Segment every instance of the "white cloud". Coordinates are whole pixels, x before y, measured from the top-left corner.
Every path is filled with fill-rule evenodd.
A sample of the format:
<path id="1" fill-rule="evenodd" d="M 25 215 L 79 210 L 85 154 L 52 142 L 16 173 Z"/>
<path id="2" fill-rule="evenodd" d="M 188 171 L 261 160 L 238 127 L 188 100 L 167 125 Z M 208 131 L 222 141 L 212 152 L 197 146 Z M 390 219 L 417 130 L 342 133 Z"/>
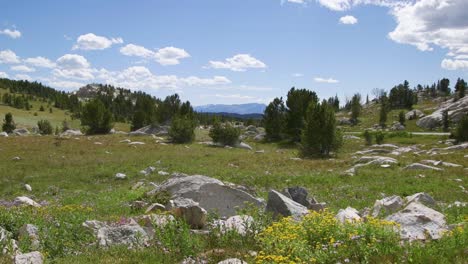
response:
<path id="1" fill-rule="evenodd" d="M 16 74 L 15 77 L 15 79 L 20 80 L 26 80 L 31 81 L 32 79 L 29 75 L 25 74 Z"/>
<path id="2" fill-rule="evenodd" d="M 306 2 L 306 0 L 285 0 L 290 3 L 301 4 L 305 4 Z"/>
<path id="3" fill-rule="evenodd" d="M 12 64 L 19 63 L 20 61 L 19 57 L 12 51 L 10 50 L 3 50 L 1 51 L 0 52 L 0 64 Z"/>
<path id="4" fill-rule="evenodd" d="M 245 71 L 246 69 L 253 68 L 267 68 L 266 64 L 248 54 L 238 54 L 230 58 L 228 58 L 224 61 L 210 61 L 209 63 L 209 67 L 217 69 L 228 69 L 234 71 Z"/>
<path id="5" fill-rule="evenodd" d="M 462 55 L 468 52 L 468 16 L 465 14 L 468 9 L 468 1 L 464 0 L 421 0 L 414 3 L 393 9 L 392 13 L 395 17 L 397 21 L 397 27 L 388 35 L 391 39 L 398 43 L 413 45 L 422 51 L 431 51 L 436 46 L 447 49 L 449 54 L 455 56 Z M 468 64 L 463 60 L 456 60 L 444 59 L 441 64 L 442 68 L 453 69 L 468 68 Z"/>
<path id="6" fill-rule="evenodd" d="M 301 77 L 305 76 L 301 73 L 295 73 L 291 75 L 294 77 Z"/>
<path id="7" fill-rule="evenodd" d="M 89 33 L 84 35 L 80 35 L 77 40 L 75 45 L 71 48 L 74 50 L 78 49 L 85 50 L 101 50 L 106 49 L 110 47 L 115 44 L 120 44 L 124 43 L 122 38 L 110 38 L 110 39 L 102 36 L 98 36 L 92 33 Z"/>
<path id="8" fill-rule="evenodd" d="M 325 78 L 319 77 L 315 77 L 314 80 L 315 82 L 322 83 L 339 83 L 339 81 L 335 79 L 331 78 Z"/>
<path id="9" fill-rule="evenodd" d="M 5 35 L 11 38 L 15 39 L 21 37 L 21 32 L 15 29 L 12 30 L 8 29 L 3 29 L 5 30 L 0 30 L 0 35 Z"/>
<path id="10" fill-rule="evenodd" d="M 35 69 L 27 66 L 25 65 L 16 65 L 18 66 L 13 66 L 9 68 L 13 71 L 28 72 L 35 72 Z"/>
<path id="11" fill-rule="evenodd" d="M 154 52 L 142 46 L 140 46 L 133 44 L 129 44 L 125 46 L 121 48 L 120 47 L 120 51 L 123 55 L 130 56 L 135 56 L 139 57 L 148 58 L 154 55 Z"/>
<path id="12" fill-rule="evenodd" d="M 400 7 L 405 5 L 414 1 L 415 0 L 316 0 L 319 4 L 331 10 L 336 11 L 345 11 L 350 9 L 355 6 L 362 5 L 373 5 L 389 7 Z"/>
<path id="13" fill-rule="evenodd" d="M 448 59 L 444 59 L 441 63 L 441 67 L 448 70 L 455 70 L 468 68 L 468 60 L 461 60 L 455 59 L 457 60 Z"/>
<path id="14" fill-rule="evenodd" d="M 164 65 L 175 65 L 179 64 L 181 59 L 190 57 L 190 54 L 183 49 L 178 48 L 174 47 L 167 47 L 154 51 L 148 49 L 142 46 L 137 45 L 133 44 L 129 44 L 119 50 L 123 55 L 130 56 L 134 56 L 143 58 L 148 59 L 152 59 L 156 60 L 159 64 Z"/>
<path id="15" fill-rule="evenodd" d="M 135 90 L 144 89 L 180 89 L 184 87 L 201 86 L 209 86 L 222 85 L 232 83 L 229 79 L 223 76 L 215 76 L 211 78 L 203 78 L 192 76 L 182 78 L 175 75 L 155 75 L 147 68 L 143 66 L 132 66 L 120 72 L 113 72 L 103 69 L 99 70 L 98 78 L 99 78 L 110 84 Z"/>
<path id="16" fill-rule="evenodd" d="M 343 24 L 352 25 L 358 23 L 358 19 L 353 16 L 347 15 L 348 16 L 344 16 L 339 19 L 340 23 Z"/>
<path id="17" fill-rule="evenodd" d="M 66 90 L 74 90 L 84 86 L 86 85 L 83 83 L 71 81 L 55 80 L 47 82 L 49 86 L 53 87 L 54 88 Z"/>
<path id="18" fill-rule="evenodd" d="M 72 54 L 67 54 L 57 59 L 56 63 L 58 68 L 53 70 L 54 75 L 61 78 L 70 78 L 84 80 L 89 80 L 94 79 L 93 71 L 90 67 L 90 65 L 86 58 L 80 55 Z"/>
<path id="19" fill-rule="evenodd" d="M 28 58 L 23 61 L 28 64 L 36 67 L 49 68 L 53 68 L 57 65 L 55 63 L 46 58 L 39 56 L 38 57 L 32 58 Z"/>
<path id="20" fill-rule="evenodd" d="M 180 59 L 182 59 L 190 57 L 190 54 L 189 54 L 183 49 L 172 47 L 167 47 L 160 49 L 154 54 L 156 61 L 162 65 L 175 65 L 180 63 Z"/>
<path id="21" fill-rule="evenodd" d="M 4 72 L 0 72 L 0 78 L 9 78 L 8 74 Z"/>

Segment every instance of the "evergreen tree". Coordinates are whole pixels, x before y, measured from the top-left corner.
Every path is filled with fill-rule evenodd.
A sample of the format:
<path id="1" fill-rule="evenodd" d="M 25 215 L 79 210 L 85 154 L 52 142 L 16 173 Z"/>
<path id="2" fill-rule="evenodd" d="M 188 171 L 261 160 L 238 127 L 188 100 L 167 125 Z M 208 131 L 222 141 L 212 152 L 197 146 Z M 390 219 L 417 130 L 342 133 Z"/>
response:
<path id="1" fill-rule="evenodd" d="M 301 155 L 308 157 L 324 157 L 329 156 L 331 152 L 339 149 L 342 144 L 342 134 L 337 130 L 336 125 L 335 113 L 332 107 L 325 102 L 319 103 L 311 102 L 307 108 L 305 126 L 302 131 L 301 150 Z"/>
<path id="2" fill-rule="evenodd" d="M 239 143 L 240 129 L 234 127 L 229 123 L 221 124 L 220 120 L 215 120 L 214 124 L 210 130 L 208 135 L 212 138 L 213 142 L 223 144 L 221 145 L 226 145 L 233 146 Z"/>
<path id="3" fill-rule="evenodd" d="M 40 134 L 43 135 L 51 135 L 53 132 L 53 128 L 51 124 L 48 120 L 39 120 L 37 124 L 39 131 Z"/>
<path id="4" fill-rule="evenodd" d="M 195 133 L 196 123 L 192 115 L 187 114 L 185 115 L 177 115 L 173 117 L 169 131 L 169 136 L 174 143 L 189 143 L 193 141 L 195 137 Z"/>
<path id="5" fill-rule="evenodd" d="M 286 116 L 286 109 L 282 98 L 275 98 L 266 108 L 264 112 L 263 121 L 265 129 L 266 134 L 266 138 L 272 141 L 281 140 L 284 132 Z"/>
<path id="6" fill-rule="evenodd" d="M 44 105 L 43 107 L 41 104 L 39 111 L 43 112 L 44 111 L 45 111 Z"/>
<path id="7" fill-rule="evenodd" d="M 402 111 L 400 111 L 399 114 L 399 122 L 401 125 L 405 125 L 406 117 L 405 118 L 405 113 Z"/>
<path id="8" fill-rule="evenodd" d="M 15 128 L 16 130 L 16 126 L 13 120 L 13 117 L 11 113 L 6 113 L 5 116 L 4 122 L 2 126 L 2 130 L 5 132 L 10 133 L 12 133 Z"/>
<path id="9" fill-rule="evenodd" d="M 301 140 L 301 132 L 304 127 L 304 118 L 306 114 L 307 109 L 310 103 L 318 103 L 318 98 L 316 93 L 305 89 L 295 89 L 294 87 L 289 90 L 287 97 L 286 104 L 287 108 L 286 123 L 286 133 L 290 138 L 293 141 L 297 142 Z"/>
<path id="10" fill-rule="evenodd" d="M 361 95 L 359 94 L 355 94 L 352 98 L 350 104 L 351 102 L 351 120 L 350 120 L 354 125 L 358 123 L 358 118 L 360 115 L 362 107 L 361 104 Z"/>
<path id="11" fill-rule="evenodd" d="M 446 110 L 442 112 L 442 128 L 444 132 L 448 132 L 450 127 L 450 121 L 449 117 L 448 110 Z"/>
<path id="12" fill-rule="evenodd" d="M 458 142 L 464 142 L 468 141 L 468 114 L 464 116 L 457 125 L 455 130 L 454 133 L 455 138 L 457 141 Z"/>
<path id="13" fill-rule="evenodd" d="M 379 125 L 382 127 L 386 127 L 387 118 L 388 112 L 388 100 L 386 96 L 384 95 L 381 99 L 380 105 L 381 104 L 379 116 Z"/>
<path id="14" fill-rule="evenodd" d="M 109 109 L 106 108 L 103 102 L 99 99 L 94 99 L 87 103 L 84 108 L 81 119 L 81 124 L 87 128 L 87 134 L 104 134 L 109 133 L 113 126 L 112 119 L 112 114 Z"/>
<path id="15" fill-rule="evenodd" d="M 457 99 L 462 98 L 464 97 L 466 92 L 467 84 L 463 79 L 458 78 L 456 83 L 455 88 L 456 97 Z"/>

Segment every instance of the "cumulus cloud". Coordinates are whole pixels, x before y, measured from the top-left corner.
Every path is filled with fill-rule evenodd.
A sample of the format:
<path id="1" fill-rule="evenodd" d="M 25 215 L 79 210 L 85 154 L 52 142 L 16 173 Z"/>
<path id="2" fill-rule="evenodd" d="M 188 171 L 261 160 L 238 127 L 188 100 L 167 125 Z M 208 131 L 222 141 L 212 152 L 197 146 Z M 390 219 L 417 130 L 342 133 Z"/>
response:
<path id="1" fill-rule="evenodd" d="M 353 16 L 349 15 L 345 16 L 344 16 L 339 19 L 339 22 L 342 24 L 352 25 L 358 23 L 358 19 Z"/>
<path id="2" fill-rule="evenodd" d="M 339 83 L 339 81 L 335 79 L 331 78 L 325 78 L 319 77 L 315 77 L 314 80 L 315 82 L 322 83 Z"/>
<path id="3" fill-rule="evenodd" d="M 452 56 L 459 56 L 468 53 L 468 17 L 465 12 L 468 8 L 468 2 L 465 0 L 422 0 L 395 9 L 391 12 L 395 17 L 397 22 L 397 26 L 389 35 L 390 39 L 398 43 L 413 45 L 422 51 L 431 51 L 436 46 L 447 49 Z M 468 68 L 468 64 L 463 60 L 458 60 L 444 59 L 441 64 L 442 68 L 454 70 L 452 69 Z"/>
<path id="4" fill-rule="evenodd" d="M 415 0 L 316 0 L 319 4 L 331 10 L 336 11 L 345 11 L 350 9 L 355 6 L 362 5 L 373 5 L 391 7 L 398 7 L 403 6 L 414 1 Z"/>
<path id="5" fill-rule="evenodd" d="M 23 61 L 28 64 L 36 67 L 49 68 L 53 68 L 57 65 L 55 63 L 46 58 L 39 56 L 38 57 L 32 58 L 28 58 Z"/>
<path id="6" fill-rule="evenodd" d="M 90 80 L 94 78 L 93 72 L 94 70 L 90 68 L 90 64 L 85 57 L 75 54 L 67 54 L 57 59 L 56 64 L 57 64 L 57 68 L 53 70 L 54 75 L 58 77 L 65 78 L 70 78 L 84 80 Z"/>
<path id="7" fill-rule="evenodd" d="M 16 65 L 18 66 L 13 66 L 9 68 L 13 71 L 28 72 L 34 72 L 35 70 L 34 68 L 26 66 L 27 65 Z"/>
<path id="8" fill-rule="evenodd" d="M 0 78 L 9 78 L 8 74 L 4 72 L 0 72 Z"/>
<path id="9" fill-rule="evenodd" d="M 25 74 L 16 74 L 15 77 L 16 80 L 26 80 L 31 81 L 32 79 L 29 75 Z"/>
<path id="10" fill-rule="evenodd" d="M 20 61 L 19 57 L 12 51 L 10 50 L 3 50 L 1 51 L 0 52 L 0 64 L 12 64 L 19 63 Z"/>
<path id="11" fill-rule="evenodd" d="M 202 78 L 194 76 L 184 77 L 179 77 L 175 75 L 155 75 L 147 68 L 143 66 L 132 66 L 122 71 L 114 72 L 108 71 L 104 69 L 99 70 L 98 78 L 99 78 L 110 84 L 135 90 L 140 89 L 180 89 L 184 87 L 199 86 L 207 86 L 222 85 L 232 83 L 229 79 L 223 76 L 215 76 L 211 78 Z"/>
<path id="12" fill-rule="evenodd" d="M 180 59 L 182 59 L 190 57 L 190 55 L 183 49 L 172 47 L 168 47 L 160 49 L 154 54 L 156 61 L 162 65 L 175 65 L 180 63 Z"/>
<path id="13" fill-rule="evenodd" d="M 67 90 L 74 90 L 84 86 L 86 85 L 83 83 L 72 81 L 57 80 L 53 80 L 47 82 L 49 86 L 60 89 Z"/>
<path id="14" fill-rule="evenodd" d="M 101 50 L 106 49 L 110 47 L 115 44 L 122 44 L 124 39 L 120 38 L 107 38 L 102 36 L 98 36 L 92 33 L 89 33 L 84 35 L 80 35 L 77 39 L 76 44 L 71 48 L 74 50 L 78 49 L 85 50 Z"/>
<path id="15" fill-rule="evenodd" d="M 167 47 L 159 49 L 155 51 L 150 50 L 142 46 L 137 45 L 133 44 L 129 44 L 119 50 L 123 55 L 130 56 L 140 57 L 146 59 L 153 59 L 162 65 L 175 65 L 180 64 L 180 60 L 186 58 L 190 57 L 190 54 L 183 49 L 178 48 L 174 47 Z"/>
<path id="16" fill-rule="evenodd" d="M 15 39 L 21 37 L 21 32 L 15 29 L 12 30 L 8 29 L 3 29 L 5 30 L 0 30 L 0 35 L 5 35 L 11 38 Z"/>
<path id="17" fill-rule="evenodd" d="M 210 68 L 221 69 L 228 69 L 234 71 L 245 71 L 250 68 L 267 68 L 266 64 L 248 54 L 238 54 L 230 58 L 228 58 L 224 61 L 211 61 L 209 62 L 209 66 Z"/>

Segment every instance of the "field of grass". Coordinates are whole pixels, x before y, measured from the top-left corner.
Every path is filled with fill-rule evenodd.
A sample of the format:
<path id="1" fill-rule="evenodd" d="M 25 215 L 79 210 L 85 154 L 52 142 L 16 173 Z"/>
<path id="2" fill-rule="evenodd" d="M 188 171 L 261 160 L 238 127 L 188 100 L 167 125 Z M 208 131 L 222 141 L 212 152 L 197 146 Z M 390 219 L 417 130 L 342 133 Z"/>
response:
<path id="1" fill-rule="evenodd" d="M 143 211 L 132 210 L 128 205 L 142 196 L 148 189 L 131 190 L 131 186 L 140 181 L 160 183 L 168 177 L 155 174 L 144 176 L 137 172 L 149 166 L 172 173 L 200 174 L 251 187 L 261 197 L 265 198 L 270 189 L 280 190 L 289 186 L 305 186 L 319 202 L 326 202 L 332 213 L 349 205 L 359 210 L 373 205 L 374 201 L 385 195 L 396 195 L 405 196 L 420 192 L 427 192 L 439 202 L 447 204 L 457 201 L 466 202 L 467 195 L 460 186 L 467 188 L 468 172 L 462 168 L 447 168 L 442 172 L 401 170 L 406 165 L 424 159 L 438 159 L 468 166 L 467 150 L 434 157 L 424 155 L 406 154 L 396 157 L 400 164 L 391 168 L 365 167 L 359 170 L 356 176 L 343 176 L 342 172 L 352 166 L 354 152 L 365 148 L 363 141 L 346 140 L 343 150 L 333 159 L 290 160 L 298 155 L 296 148 L 271 144 L 248 142 L 257 150 L 265 150 L 263 154 L 241 149 L 214 148 L 196 143 L 188 145 L 159 145 L 150 137 L 136 137 L 131 140 L 144 141 L 146 145 L 131 146 L 118 142 L 127 137 L 119 135 L 98 136 L 61 139 L 52 136 L 0 138 L 0 197 L 5 201 L 21 195 L 27 195 L 38 201 L 45 201 L 50 205 L 39 211 L 23 209 L 15 213 L 4 211 L 0 212 L 0 222 L 16 222 L 7 226 L 15 232 L 24 223 L 36 224 L 44 230 L 51 225 L 50 218 L 67 223 L 69 231 L 54 229 L 57 234 L 48 235 L 44 251 L 48 258 L 59 263 L 91 263 L 98 257 L 102 263 L 175 263 L 184 258 L 184 254 L 164 254 L 151 248 L 133 251 L 118 249 L 103 251 L 85 246 L 94 240 L 81 226 L 82 221 L 93 219 L 115 221 L 122 218 L 143 214 Z M 421 144 L 424 150 L 440 145 L 435 143 L 446 138 L 434 136 L 391 137 L 385 142 L 403 145 Z M 466 221 L 468 214 L 467 208 L 448 208 L 441 206 L 437 209 L 447 215 L 447 219 L 451 224 Z M 197 249 L 198 254 L 220 245 L 218 240 L 209 243 L 203 240 L 202 247 Z M 236 255 L 231 246 L 225 245 L 223 254 L 218 259 Z M 206 129 L 197 133 L 197 141 L 207 140 Z M 127 174 L 128 180 L 115 180 L 114 175 L 119 172 Z M 256 243 L 248 242 L 238 252 L 247 252 Z M 26 182 L 33 187 L 32 193 L 26 193 L 23 186 Z M 73 255 L 75 251 L 86 252 L 77 256 Z M 19 162 L 11 159 L 16 156 L 20 157 Z M 198 239 L 193 234 L 190 239 Z M 454 181 L 462 178 L 462 182 Z"/>

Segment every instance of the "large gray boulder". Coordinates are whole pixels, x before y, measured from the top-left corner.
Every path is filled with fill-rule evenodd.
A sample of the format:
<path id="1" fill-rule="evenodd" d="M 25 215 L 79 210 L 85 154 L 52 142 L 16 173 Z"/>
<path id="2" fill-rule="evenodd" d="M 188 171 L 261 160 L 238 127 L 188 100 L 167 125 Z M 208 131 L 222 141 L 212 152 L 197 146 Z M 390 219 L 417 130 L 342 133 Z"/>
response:
<path id="1" fill-rule="evenodd" d="M 40 252 L 36 251 L 28 253 L 24 254 L 19 254 L 15 256 L 14 260 L 14 264 L 42 264 L 43 262 L 43 256 Z"/>
<path id="2" fill-rule="evenodd" d="M 301 187 L 287 187 L 283 192 L 283 194 L 294 201 L 306 207 L 307 207 L 311 204 L 310 203 L 307 198 L 308 198 L 308 192 L 305 188 Z"/>
<path id="3" fill-rule="evenodd" d="M 442 124 L 442 117 L 444 111 L 448 111 L 449 118 L 452 122 L 456 123 L 460 121 L 464 115 L 468 115 L 468 96 L 466 96 L 456 101 L 452 99 L 446 101 L 446 102 L 442 103 L 440 107 L 430 115 L 426 116 L 422 118 L 417 121 L 417 125 L 424 128 L 428 129 L 432 129 L 437 127 Z"/>
<path id="4" fill-rule="evenodd" d="M 444 215 L 424 205 L 417 202 L 412 202 L 402 210 L 387 217 L 386 220 L 395 222 L 400 224 L 400 235 L 402 239 L 411 241 L 414 240 L 439 239 L 447 229 L 447 227 Z"/>
<path id="5" fill-rule="evenodd" d="M 355 209 L 351 207 L 347 207 L 346 209 L 340 209 L 335 217 L 336 219 L 342 223 L 348 222 L 352 222 L 359 221 L 361 218 L 358 211 Z"/>
<path id="6" fill-rule="evenodd" d="M 243 236 L 247 234 L 248 230 L 251 228 L 254 223 L 254 221 L 253 217 L 246 215 L 238 215 L 230 217 L 226 220 L 217 220 L 214 224 L 215 227 L 219 228 L 220 232 L 223 233 L 233 231 Z"/>
<path id="7" fill-rule="evenodd" d="M 150 197 L 159 192 L 167 192 L 171 194 L 171 199 L 184 198 L 190 199 L 199 204 L 200 207 L 210 212 L 216 213 L 223 217 L 228 217 L 236 215 L 236 210 L 244 208 L 249 204 L 251 204 L 257 207 L 262 207 L 264 204 L 262 200 L 256 198 L 245 191 L 233 186 L 230 186 L 216 179 L 200 175 L 187 176 L 189 175 L 174 175 L 153 190 L 147 193 Z"/>
<path id="8" fill-rule="evenodd" d="M 271 190 L 268 195 L 268 199 L 266 209 L 267 212 L 272 212 L 274 217 L 283 216 L 287 216 L 285 217 L 292 216 L 295 220 L 299 220 L 308 213 L 308 208 L 296 202 L 282 194 L 274 190 Z"/>
<path id="9" fill-rule="evenodd" d="M 420 192 L 406 197 L 406 202 L 408 203 L 417 202 L 425 205 L 429 207 L 432 207 L 436 205 L 436 201 L 428 194 L 423 192 Z"/>

